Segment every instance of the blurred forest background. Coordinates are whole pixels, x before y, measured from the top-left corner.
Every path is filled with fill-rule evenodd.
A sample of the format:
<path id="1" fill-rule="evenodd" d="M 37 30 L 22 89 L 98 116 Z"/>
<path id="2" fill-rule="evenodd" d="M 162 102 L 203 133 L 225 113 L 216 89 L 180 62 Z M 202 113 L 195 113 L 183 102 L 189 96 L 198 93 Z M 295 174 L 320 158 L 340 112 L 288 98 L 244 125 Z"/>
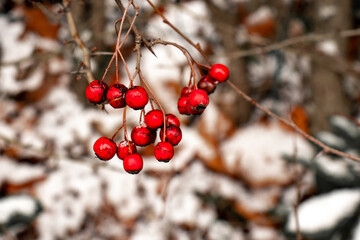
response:
<path id="1" fill-rule="evenodd" d="M 211 103 L 200 117 L 179 116 L 176 105 L 181 89 L 189 79 L 189 67 L 186 59 L 178 49 L 166 46 L 153 46 L 156 58 L 145 46 L 142 50 L 141 67 L 144 75 L 167 112 L 176 114 L 181 121 L 183 140 L 175 149 L 175 157 L 167 164 L 157 162 L 153 155 L 153 145 L 139 149 L 144 158 L 144 170 L 138 175 L 127 174 L 122 167 L 122 161 L 116 158 L 108 162 L 99 162 L 92 150 L 93 142 L 101 136 L 111 137 L 122 123 L 122 111 L 106 106 L 104 112 L 85 99 L 85 89 L 88 83 L 82 67 L 83 54 L 71 36 L 62 4 L 51 1 L 0 0 L 0 239 L 99 239 L 160 240 L 164 239 L 255 240 L 305 239 L 322 240 L 360 240 L 360 162 L 325 153 L 295 132 L 292 128 L 273 119 L 247 102 L 227 84 L 222 84 L 210 98 Z M 152 0 L 163 15 L 195 43 L 199 43 L 211 60 L 225 64 L 230 68 L 230 81 L 262 105 L 286 119 L 290 119 L 303 130 L 330 146 L 360 157 L 360 0 Z M 123 15 L 115 0 L 72 0 L 69 10 L 74 17 L 79 36 L 91 52 L 92 71 L 96 79 L 102 79 L 116 42 L 114 23 Z M 185 47 L 199 63 L 206 63 L 200 53 L 169 27 L 146 1 L 134 0 L 141 8 L 135 25 L 148 40 L 160 39 L 177 43 Z M 135 36 L 130 35 L 121 50 L 132 73 L 136 70 Z M 127 122 L 130 128 L 139 124 L 139 112 L 128 110 Z M 113 65 L 105 81 L 110 84 L 115 81 L 115 68 Z M 121 66 L 121 83 L 129 85 L 125 69 Z M 124 33 L 130 25 L 124 24 Z"/>

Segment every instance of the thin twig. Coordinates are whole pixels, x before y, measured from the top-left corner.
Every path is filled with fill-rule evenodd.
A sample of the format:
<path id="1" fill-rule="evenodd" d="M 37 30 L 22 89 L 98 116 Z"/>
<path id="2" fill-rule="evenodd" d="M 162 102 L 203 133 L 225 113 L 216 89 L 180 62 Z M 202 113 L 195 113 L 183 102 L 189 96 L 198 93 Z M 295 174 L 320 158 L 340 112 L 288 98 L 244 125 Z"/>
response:
<path id="1" fill-rule="evenodd" d="M 83 53 L 83 61 L 87 77 L 87 79 L 89 83 L 93 81 L 95 80 L 91 71 L 91 60 L 90 62 L 91 53 L 89 49 L 85 46 L 84 42 L 80 39 L 74 19 L 72 14 L 70 10 L 69 9 L 71 1 L 72 0 L 63 0 L 63 4 L 66 10 L 66 16 L 70 31 L 71 34 L 73 38 L 82 51 Z"/>
<path id="2" fill-rule="evenodd" d="M 199 43 L 196 44 L 192 41 L 186 36 L 177 28 L 171 23 L 169 21 L 159 9 L 149 0 L 147 0 L 147 1 L 155 11 L 163 20 L 164 23 L 168 25 L 185 40 L 191 45 L 199 51 L 199 52 L 207 62 L 211 65 L 211 62 L 207 56 L 202 49 Z"/>
<path id="3" fill-rule="evenodd" d="M 247 101 L 270 116 L 274 118 L 292 128 L 301 135 L 316 145 L 322 148 L 325 153 L 330 153 L 360 162 L 360 157 L 348 154 L 344 152 L 340 151 L 328 146 L 322 142 L 307 133 L 300 128 L 295 124 L 279 116 L 263 106 L 258 103 L 257 101 L 246 94 L 233 84 L 231 81 L 227 80 L 227 83 L 239 94 Z"/>
<path id="4" fill-rule="evenodd" d="M 224 55 L 225 57 L 230 59 L 246 57 L 250 56 L 263 54 L 271 51 L 278 50 L 296 45 L 301 44 L 312 42 L 317 42 L 337 38 L 346 38 L 360 35 L 360 28 L 354 29 L 331 33 L 319 34 L 312 33 L 298 37 L 291 38 L 289 39 L 262 47 L 258 47 L 246 50 L 243 50 Z"/>
<path id="5" fill-rule="evenodd" d="M 132 30 L 136 36 L 140 36 L 141 38 L 142 43 L 147 47 L 152 54 L 156 56 L 156 55 L 153 50 L 151 46 L 151 45 L 147 39 L 142 36 L 136 26 L 133 26 Z M 121 0 L 115 0 L 116 3 L 121 11 L 124 13 L 125 9 L 125 8 L 122 3 Z M 134 20 L 127 14 L 125 14 L 126 22 L 127 20 L 128 24 L 132 24 L 130 23 Z"/>

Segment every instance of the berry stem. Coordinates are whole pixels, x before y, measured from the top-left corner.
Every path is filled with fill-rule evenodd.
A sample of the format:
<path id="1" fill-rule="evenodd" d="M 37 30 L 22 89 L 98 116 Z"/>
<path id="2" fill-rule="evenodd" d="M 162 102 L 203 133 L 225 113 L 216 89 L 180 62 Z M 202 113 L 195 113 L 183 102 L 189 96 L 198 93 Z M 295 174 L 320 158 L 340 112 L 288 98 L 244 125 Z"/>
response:
<path id="1" fill-rule="evenodd" d="M 171 23 L 169 21 L 159 9 L 149 0 L 147 0 L 147 1 L 155 11 L 163 20 L 164 23 L 168 25 L 177 33 L 191 45 L 199 51 L 199 52 L 207 62 L 211 65 L 211 61 L 210 61 L 205 53 L 202 49 L 200 45 L 201 44 L 196 44 L 194 43 L 187 37 L 177 28 Z"/>
<path id="2" fill-rule="evenodd" d="M 167 45 L 171 45 L 177 48 L 181 51 L 182 51 L 186 58 L 187 58 L 189 65 L 191 69 L 191 75 L 193 78 L 195 89 L 197 89 L 196 73 L 194 68 L 193 66 L 193 62 L 195 62 L 191 55 L 185 48 L 180 45 L 176 43 L 166 41 L 160 40 L 162 39 L 158 39 L 154 41 L 151 43 L 156 44 L 161 44 L 166 46 Z"/>
<path id="3" fill-rule="evenodd" d="M 124 127 L 124 122 L 117 130 L 112 137 L 111 140 L 115 140 L 114 139 L 120 130 Z"/>
<path id="4" fill-rule="evenodd" d="M 165 140 L 166 126 L 166 114 L 160 102 L 155 95 L 147 83 L 142 74 L 140 68 L 137 69 L 140 79 L 153 98 L 154 100 L 157 104 L 161 110 L 163 114 L 164 122 L 164 128 L 163 141 Z"/>
<path id="5" fill-rule="evenodd" d="M 124 138 L 128 143 L 129 141 L 128 142 L 127 132 L 126 117 L 126 113 L 127 107 L 126 105 L 123 110 L 123 118 L 124 134 Z"/>

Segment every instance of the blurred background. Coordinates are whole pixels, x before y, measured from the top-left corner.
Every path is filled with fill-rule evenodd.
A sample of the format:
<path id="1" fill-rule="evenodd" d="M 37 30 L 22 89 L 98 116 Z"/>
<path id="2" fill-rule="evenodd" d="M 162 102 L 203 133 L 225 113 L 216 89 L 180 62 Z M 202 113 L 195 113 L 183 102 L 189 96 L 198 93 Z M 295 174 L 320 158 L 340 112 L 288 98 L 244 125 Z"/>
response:
<path id="1" fill-rule="evenodd" d="M 127 174 L 122 167 L 122 161 L 116 157 L 108 162 L 98 160 L 92 150 L 93 142 L 101 136 L 111 137 L 122 123 L 123 111 L 106 105 L 103 111 L 85 99 L 86 76 L 81 69 L 83 54 L 71 37 L 62 5 L 54 1 L 0 0 L 0 239 L 81 239 L 178 240 L 197 239 L 220 240 L 274 240 L 289 239 L 360 240 L 360 163 L 323 152 L 287 126 L 271 118 L 245 101 L 228 84 L 221 84 L 210 98 L 210 104 L 200 117 L 180 116 L 176 106 L 181 90 L 189 80 L 190 69 L 182 52 L 170 46 L 154 46 L 155 57 L 146 47 L 142 49 L 141 68 L 145 78 L 168 113 L 178 115 L 184 139 L 175 149 L 175 157 L 168 163 L 159 163 L 153 156 L 153 145 L 139 149 L 144 159 L 144 170 L 138 175 Z M 175 0 L 170 1 L 152 0 L 162 13 L 193 42 L 199 43 L 212 61 L 226 64 L 230 69 L 230 81 L 261 104 L 332 147 L 359 156 L 360 152 L 360 29 L 360 2 L 356 0 Z M 123 15 L 114 0 L 72 0 L 69 11 L 73 14 L 80 38 L 92 52 L 92 71 L 96 79 L 102 78 L 116 43 L 115 22 Z M 183 45 L 199 63 L 207 64 L 201 55 L 163 21 L 146 1 L 134 0 L 140 7 L 140 14 L 135 25 L 148 40 L 159 38 Z M 134 36 L 130 35 L 121 50 L 131 73 L 135 73 L 136 57 Z M 127 110 L 127 125 L 129 129 L 139 124 L 139 111 Z M 105 81 L 109 84 L 115 82 L 115 67 L 111 66 Z M 124 67 L 120 65 L 120 83 L 129 84 Z M 122 131 L 114 141 L 122 141 Z M 124 34 L 130 25 L 124 24 Z"/>

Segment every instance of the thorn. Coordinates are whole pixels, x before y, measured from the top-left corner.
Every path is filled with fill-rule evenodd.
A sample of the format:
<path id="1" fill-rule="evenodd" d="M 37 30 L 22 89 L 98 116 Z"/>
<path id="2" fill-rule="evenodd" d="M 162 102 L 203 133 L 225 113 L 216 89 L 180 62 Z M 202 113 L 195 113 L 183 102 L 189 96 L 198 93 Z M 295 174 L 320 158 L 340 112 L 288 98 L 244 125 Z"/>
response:
<path id="1" fill-rule="evenodd" d="M 157 58 L 157 56 L 153 50 L 151 46 L 146 46 L 151 53 Z"/>

